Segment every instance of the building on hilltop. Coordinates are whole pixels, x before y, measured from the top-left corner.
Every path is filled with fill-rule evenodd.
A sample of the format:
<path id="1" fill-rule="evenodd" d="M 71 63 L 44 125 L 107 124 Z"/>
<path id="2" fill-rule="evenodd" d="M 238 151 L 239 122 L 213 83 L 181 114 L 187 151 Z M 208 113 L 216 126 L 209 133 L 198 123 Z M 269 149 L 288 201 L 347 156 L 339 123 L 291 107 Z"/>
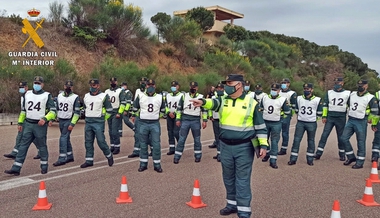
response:
<path id="1" fill-rule="evenodd" d="M 224 33 L 223 28 L 228 24 L 234 25 L 234 20 L 236 19 L 240 19 L 244 17 L 244 14 L 239 13 L 217 5 L 215 6 L 205 7 L 205 10 L 206 9 L 213 12 L 214 14 L 214 25 L 211 29 L 204 32 L 203 34 L 203 38 L 207 39 L 211 45 L 212 43 Z M 190 10 L 181 10 L 179 11 L 174 11 L 174 15 L 176 16 L 185 17 L 186 13 Z M 229 20 L 229 23 L 224 21 Z"/>

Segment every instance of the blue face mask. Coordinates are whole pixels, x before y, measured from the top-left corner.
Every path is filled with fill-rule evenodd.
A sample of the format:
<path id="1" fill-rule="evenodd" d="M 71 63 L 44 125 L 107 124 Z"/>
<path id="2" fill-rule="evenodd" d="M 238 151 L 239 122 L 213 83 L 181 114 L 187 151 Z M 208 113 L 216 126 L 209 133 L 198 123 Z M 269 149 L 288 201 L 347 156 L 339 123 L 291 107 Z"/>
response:
<path id="1" fill-rule="evenodd" d="M 310 95 L 311 93 L 311 91 L 304 91 L 304 95 L 305 97 Z"/>
<path id="2" fill-rule="evenodd" d="M 92 93 L 97 91 L 97 88 L 90 87 L 90 92 L 92 92 Z"/>
<path id="3" fill-rule="evenodd" d="M 270 92 L 271 96 L 275 97 L 276 96 L 278 95 L 277 91 L 271 90 Z"/>
<path id="4" fill-rule="evenodd" d="M 172 86 L 171 89 L 172 92 L 176 92 L 177 90 L 177 88 Z"/>
<path id="5" fill-rule="evenodd" d="M 123 85 L 121 88 L 124 92 L 125 88 Z"/>
<path id="6" fill-rule="evenodd" d="M 216 91 L 218 96 L 223 96 L 224 95 L 224 91 L 222 90 L 218 90 Z"/>
<path id="7" fill-rule="evenodd" d="M 249 91 L 250 86 L 244 86 L 244 90 L 247 91 Z"/>
<path id="8" fill-rule="evenodd" d="M 281 84 L 281 89 L 286 89 L 287 88 L 287 84 Z"/>
<path id="9" fill-rule="evenodd" d="M 42 87 L 40 84 L 33 84 L 33 89 L 38 92 L 39 91 L 43 88 Z"/>
<path id="10" fill-rule="evenodd" d="M 151 86 L 147 88 L 147 93 L 154 93 L 155 91 L 155 87 Z"/>
<path id="11" fill-rule="evenodd" d="M 19 93 L 24 94 L 25 92 L 25 88 L 19 88 Z"/>

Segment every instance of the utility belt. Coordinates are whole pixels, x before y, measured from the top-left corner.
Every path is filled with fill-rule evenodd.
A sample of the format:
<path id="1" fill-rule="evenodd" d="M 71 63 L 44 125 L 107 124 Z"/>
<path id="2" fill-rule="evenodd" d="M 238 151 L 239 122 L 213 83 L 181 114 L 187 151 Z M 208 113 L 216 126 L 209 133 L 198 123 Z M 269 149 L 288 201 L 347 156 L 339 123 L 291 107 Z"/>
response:
<path id="1" fill-rule="evenodd" d="M 228 145 L 236 145 L 245 143 L 250 142 L 251 142 L 251 139 L 255 137 L 249 137 L 251 138 L 241 139 L 243 140 L 237 139 L 236 140 L 230 139 L 226 139 L 220 138 L 220 140 L 224 143 Z"/>
<path id="2" fill-rule="evenodd" d="M 40 121 L 38 120 L 37 120 L 26 118 L 25 121 L 29 123 L 36 124 Z"/>

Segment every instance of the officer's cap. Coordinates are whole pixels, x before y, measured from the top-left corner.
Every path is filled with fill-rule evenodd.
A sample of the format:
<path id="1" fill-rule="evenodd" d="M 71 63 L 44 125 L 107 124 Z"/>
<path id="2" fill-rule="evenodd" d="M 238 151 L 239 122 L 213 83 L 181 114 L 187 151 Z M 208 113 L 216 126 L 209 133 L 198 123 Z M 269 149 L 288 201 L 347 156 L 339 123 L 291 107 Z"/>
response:
<path id="1" fill-rule="evenodd" d="M 216 87 L 217 88 L 224 88 L 224 85 L 222 83 L 218 83 Z"/>
<path id="2" fill-rule="evenodd" d="M 45 82 L 44 81 L 43 77 L 39 76 L 35 76 L 34 78 L 34 82 L 41 83 Z"/>
<path id="3" fill-rule="evenodd" d="M 290 83 L 290 79 L 288 78 L 284 78 L 282 81 L 282 83 Z"/>
<path id="4" fill-rule="evenodd" d="M 89 82 L 89 84 L 93 85 L 94 84 L 99 84 L 99 80 L 97 79 L 91 79 Z"/>
<path id="5" fill-rule="evenodd" d="M 175 86 L 179 85 L 178 81 L 172 81 L 171 84 L 171 86 Z"/>
<path id="6" fill-rule="evenodd" d="M 231 74 L 227 76 L 225 81 L 222 81 L 222 84 L 226 84 L 227 81 L 236 81 L 245 82 L 243 76 L 244 75 L 235 74 Z"/>
<path id="7" fill-rule="evenodd" d="M 146 77 L 142 77 L 140 80 L 140 82 L 146 82 L 148 79 Z"/>
<path id="8" fill-rule="evenodd" d="M 340 82 L 344 81 L 342 77 L 338 77 L 333 80 L 336 82 Z"/>
<path id="9" fill-rule="evenodd" d="M 246 84 L 244 85 L 250 85 L 250 81 L 248 80 L 247 79 L 244 83 Z"/>
<path id="10" fill-rule="evenodd" d="M 113 83 L 117 81 L 117 78 L 116 77 L 112 77 L 111 79 L 110 77 L 110 82 Z"/>
<path id="11" fill-rule="evenodd" d="M 150 78 L 147 82 L 147 85 L 155 85 L 155 81 L 151 79 Z"/>
<path id="12" fill-rule="evenodd" d="M 367 82 L 369 81 L 365 80 L 362 79 L 358 81 L 358 85 L 364 85 L 369 83 Z"/>
<path id="13" fill-rule="evenodd" d="M 126 82 L 122 82 L 121 86 L 125 86 L 123 85 L 127 86 L 127 83 Z"/>
<path id="14" fill-rule="evenodd" d="M 19 88 L 23 88 L 23 87 L 27 86 L 27 82 L 25 81 L 23 81 L 19 83 Z"/>
<path id="15" fill-rule="evenodd" d="M 313 83 L 305 83 L 303 86 L 304 90 L 306 88 L 313 88 Z"/>
<path id="16" fill-rule="evenodd" d="M 190 87 L 193 88 L 198 87 L 198 83 L 194 81 L 192 82 L 190 82 Z"/>
<path id="17" fill-rule="evenodd" d="M 274 90 L 278 90 L 282 87 L 281 86 L 279 83 L 275 83 L 271 85 L 271 89 Z"/>
<path id="18" fill-rule="evenodd" d="M 261 84 L 256 84 L 256 86 L 255 86 L 257 89 L 262 87 Z"/>
<path id="19" fill-rule="evenodd" d="M 71 87 L 75 85 L 74 84 L 71 80 L 67 80 L 65 83 L 66 88 L 67 87 Z"/>

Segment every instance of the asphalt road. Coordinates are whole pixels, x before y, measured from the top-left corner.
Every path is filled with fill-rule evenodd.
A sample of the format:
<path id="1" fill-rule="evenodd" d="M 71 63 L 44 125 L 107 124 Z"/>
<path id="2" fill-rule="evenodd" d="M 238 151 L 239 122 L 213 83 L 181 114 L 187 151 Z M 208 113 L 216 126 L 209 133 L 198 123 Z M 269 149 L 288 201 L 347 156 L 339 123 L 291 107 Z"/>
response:
<path id="1" fill-rule="evenodd" d="M 95 146 L 95 163 L 93 167 L 82 169 L 78 166 L 84 162 L 84 120 L 78 123 L 72 133 L 71 139 L 74 149 L 75 162 L 54 168 L 51 164 L 58 159 L 58 150 L 59 130 L 57 122 L 48 130 L 49 164 L 49 173 L 40 175 L 39 160 L 32 160 L 36 153 L 36 147 L 32 144 L 20 176 L 14 177 L 0 172 L 0 217 L 139 217 L 170 218 L 174 217 L 199 218 L 220 217 L 219 210 L 225 206 L 225 191 L 222 180 L 220 163 L 211 158 L 216 154 L 216 149 L 207 148 L 213 141 L 211 121 L 202 133 L 203 158 L 199 164 L 194 162 L 191 133 L 188 139 L 183 156 L 178 165 L 172 164 L 173 156 L 167 156 L 168 146 L 165 121 L 162 120 L 162 163 L 163 173 L 159 174 L 154 171 L 150 157 L 148 170 L 141 173 L 137 171 L 139 164 L 138 158 L 126 158 L 133 151 L 133 132 L 125 126 L 122 139 L 121 153 L 115 156 L 115 166 L 109 167 L 99 148 Z M 296 165 L 288 166 L 290 152 L 285 156 L 279 156 L 277 169 L 270 168 L 268 164 L 255 159 L 252 176 L 252 217 L 266 218 L 283 217 L 289 218 L 304 217 L 313 218 L 330 217 L 333 201 L 340 200 L 342 218 L 379 217 L 380 207 L 365 207 L 355 201 L 362 198 L 365 187 L 365 179 L 369 177 L 371 169 L 370 155 L 373 137 L 373 132 L 368 128 L 366 161 L 363 169 L 355 170 L 343 165 L 343 162 L 339 161 L 335 131 L 331 134 L 323 156 L 311 166 L 306 165 L 306 134 L 302 142 L 298 161 Z M 8 153 L 12 150 L 17 132 L 16 126 L 0 126 L 0 154 Z M 50 211 L 32 211 L 32 207 L 36 204 L 40 181 L 45 181 L 48 200 L 53 204 Z M 192 198 L 194 179 L 199 179 L 201 197 L 207 208 L 193 209 L 185 204 Z M 116 204 L 116 198 L 119 194 L 122 175 L 127 177 L 129 193 L 133 200 L 131 204 Z M 0 157 L 0 170 L 10 169 L 13 160 Z M 372 184 L 375 201 L 380 202 L 380 184 Z M 324 125 L 319 121 L 316 142 L 316 147 Z M 294 131 L 294 118 L 291 130 L 291 144 Z M 352 140 L 356 152 L 355 135 Z"/>

